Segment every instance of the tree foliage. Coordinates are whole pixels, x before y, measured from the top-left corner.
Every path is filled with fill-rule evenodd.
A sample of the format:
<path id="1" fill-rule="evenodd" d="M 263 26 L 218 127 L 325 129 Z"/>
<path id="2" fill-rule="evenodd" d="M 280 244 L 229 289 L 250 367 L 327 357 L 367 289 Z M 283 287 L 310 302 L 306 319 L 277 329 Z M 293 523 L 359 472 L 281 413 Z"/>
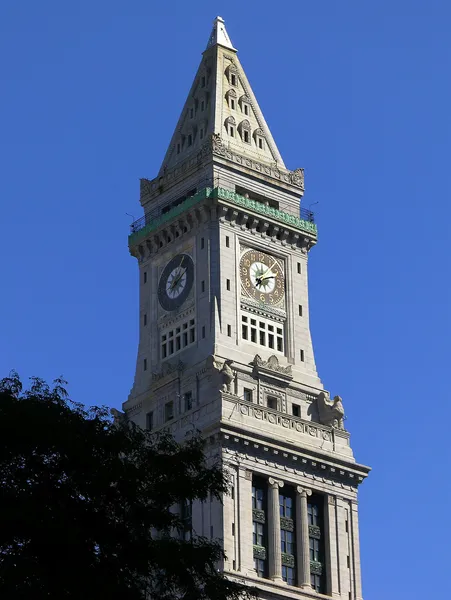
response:
<path id="1" fill-rule="evenodd" d="M 191 542 L 174 535 L 182 526 L 180 516 L 170 509 L 186 500 L 205 500 L 211 493 L 220 498 L 227 490 L 227 482 L 219 466 L 207 464 L 202 440 L 197 434 L 181 445 L 167 434 L 153 435 L 129 423 L 120 424 L 113 422 L 106 407 L 85 407 L 68 399 L 64 380 L 58 379 L 51 388 L 42 379 L 34 378 L 29 389 L 24 390 L 17 374 L 0 381 L 0 598 L 60 600 L 102 598 L 131 600 L 147 598 L 197 600 L 232 600 L 250 596 L 254 591 L 226 578 L 216 569 L 224 554 L 218 542 L 193 535 Z"/>

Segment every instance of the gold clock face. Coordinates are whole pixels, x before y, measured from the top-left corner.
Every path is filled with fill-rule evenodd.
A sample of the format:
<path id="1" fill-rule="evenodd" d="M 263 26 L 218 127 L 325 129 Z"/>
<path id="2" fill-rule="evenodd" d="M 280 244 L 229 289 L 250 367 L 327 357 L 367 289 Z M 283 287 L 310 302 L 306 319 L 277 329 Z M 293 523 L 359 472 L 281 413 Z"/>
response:
<path id="1" fill-rule="evenodd" d="M 279 304 L 284 297 L 285 289 L 284 274 L 280 263 L 277 259 L 270 255 L 260 251 L 250 249 L 244 252 L 240 261 L 240 275 L 243 288 L 246 294 L 258 301 L 270 304 Z"/>

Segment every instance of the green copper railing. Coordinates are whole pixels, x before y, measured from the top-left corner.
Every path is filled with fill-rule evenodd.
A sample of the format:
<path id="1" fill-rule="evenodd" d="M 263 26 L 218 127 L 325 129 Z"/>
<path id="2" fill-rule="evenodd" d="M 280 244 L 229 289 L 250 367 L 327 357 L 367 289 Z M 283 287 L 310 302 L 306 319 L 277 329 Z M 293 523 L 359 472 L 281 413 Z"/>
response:
<path id="1" fill-rule="evenodd" d="M 235 192 L 220 187 L 212 188 L 206 187 L 185 200 L 165 213 L 153 218 L 146 216 L 141 217 L 131 225 L 131 232 L 129 236 L 129 245 L 132 245 L 152 231 L 181 214 L 199 202 L 210 197 L 225 201 L 242 207 L 247 211 L 264 215 L 276 221 L 279 221 L 312 235 L 317 236 L 317 226 L 313 221 L 313 213 L 304 209 L 301 210 L 301 216 L 306 216 L 305 219 L 296 217 L 285 212 L 267 205 L 263 203 L 240 195 Z"/>

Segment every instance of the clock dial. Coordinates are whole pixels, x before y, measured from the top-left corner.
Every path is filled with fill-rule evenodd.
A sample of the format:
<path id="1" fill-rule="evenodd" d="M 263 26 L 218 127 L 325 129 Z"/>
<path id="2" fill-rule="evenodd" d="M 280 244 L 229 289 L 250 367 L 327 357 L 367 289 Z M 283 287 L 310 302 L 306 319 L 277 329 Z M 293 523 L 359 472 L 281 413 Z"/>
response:
<path id="1" fill-rule="evenodd" d="M 186 300 L 191 290 L 194 279 L 194 265 L 190 256 L 186 254 L 180 254 L 171 259 L 164 269 L 161 275 L 158 288 L 158 297 L 161 307 L 168 311 L 172 311 L 180 307 Z"/>
<path id="2" fill-rule="evenodd" d="M 259 301 L 271 304 L 277 304 L 281 302 L 284 296 L 285 290 L 284 274 L 280 263 L 277 259 L 270 255 L 256 250 L 247 250 L 242 256 L 240 262 L 240 275 L 243 288 L 246 294 Z"/>

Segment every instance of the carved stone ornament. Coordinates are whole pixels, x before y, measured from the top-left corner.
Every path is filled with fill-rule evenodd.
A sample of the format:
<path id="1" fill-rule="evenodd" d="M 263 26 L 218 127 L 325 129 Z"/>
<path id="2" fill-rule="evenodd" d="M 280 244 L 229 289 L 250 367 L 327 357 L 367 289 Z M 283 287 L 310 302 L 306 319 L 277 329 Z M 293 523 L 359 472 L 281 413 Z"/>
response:
<path id="1" fill-rule="evenodd" d="M 211 355 L 207 360 L 207 367 L 215 372 L 219 375 L 220 387 L 221 391 L 231 393 L 233 393 L 232 386 L 235 376 L 233 371 L 231 368 L 233 361 L 229 359 L 226 360 L 222 363 L 216 359 L 215 355 Z"/>
<path id="2" fill-rule="evenodd" d="M 152 381 L 154 382 L 159 380 L 168 375 L 179 371 L 183 371 L 184 367 L 184 363 L 180 361 L 176 363 L 172 363 L 166 362 L 164 363 L 160 372 L 154 372 L 152 375 Z"/>
<path id="3" fill-rule="evenodd" d="M 113 417 L 113 420 L 115 425 L 120 425 L 126 422 L 127 420 L 127 415 L 124 413 L 114 408 L 110 408 L 110 413 Z"/>
<path id="4" fill-rule="evenodd" d="M 315 561 L 310 561 L 310 572 L 313 574 L 321 575 L 322 573 L 322 563 Z"/>
<path id="5" fill-rule="evenodd" d="M 335 396 L 333 400 L 330 400 L 328 394 L 325 392 L 321 392 L 317 398 L 317 406 L 320 423 L 338 429 L 344 429 L 344 423 L 343 419 L 344 415 L 344 409 L 342 404 L 342 400 L 340 396 Z"/>
<path id="6" fill-rule="evenodd" d="M 285 377 L 292 378 L 292 365 L 283 366 L 279 364 L 279 360 L 276 355 L 269 356 L 269 360 L 265 361 L 259 356 L 261 355 L 256 354 L 252 363 L 257 370 L 262 371 L 271 371 L 279 374 Z"/>

